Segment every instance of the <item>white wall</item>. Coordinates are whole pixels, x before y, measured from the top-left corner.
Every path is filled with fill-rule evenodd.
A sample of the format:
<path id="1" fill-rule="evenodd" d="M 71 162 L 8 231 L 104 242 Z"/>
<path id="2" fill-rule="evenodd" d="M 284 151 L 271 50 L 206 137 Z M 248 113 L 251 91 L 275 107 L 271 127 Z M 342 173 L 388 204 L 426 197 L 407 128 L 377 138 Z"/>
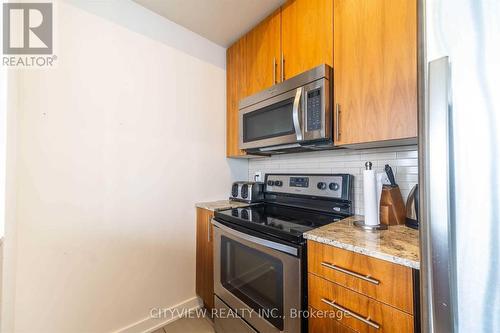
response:
<path id="1" fill-rule="evenodd" d="M 362 172 L 366 161 L 371 161 L 374 168 L 380 172 L 383 171 L 385 164 L 389 164 L 393 169 L 397 182 L 400 187 L 403 198 L 405 201 L 411 189 L 418 181 L 418 154 L 416 145 L 406 147 L 398 147 L 371 149 L 355 150 L 337 150 L 296 154 L 278 155 L 268 158 L 250 160 L 249 165 L 249 173 L 248 178 L 253 179 L 254 173 L 260 170 L 263 174 L 268 173 L 348 173 L 354 175 L 354 205 L 356 214 L 363 214 L 363 191 Z"/>
<path id="2" fill-rule="evenodd" d="M 6 256 L 12 264 L 5 266 L 9 281 L 9 296 L 3 309 L 3 332 L 111 332 L 147 319 L 151 307 L 169 307 L 195 297 L 195 202 L 226 197 L 232 179 L 243 179 L 248 173 L 248 161 L 229 161 L 225 159 L 225 88 L 224 49 L 167 21 L 129 1 L 58 1 L 56 17 L 58 66 L 53 69 L 19 71 L 19 106 L 9 136 L 16 145 L 8 156 L 16 167 L 9 175 L 16 183 L 8 194 L 15 197 L 15 204 L 11 204 L 6 236 L 11 245 Z M 162 29 L 170 32 L 154 34 Z"/>

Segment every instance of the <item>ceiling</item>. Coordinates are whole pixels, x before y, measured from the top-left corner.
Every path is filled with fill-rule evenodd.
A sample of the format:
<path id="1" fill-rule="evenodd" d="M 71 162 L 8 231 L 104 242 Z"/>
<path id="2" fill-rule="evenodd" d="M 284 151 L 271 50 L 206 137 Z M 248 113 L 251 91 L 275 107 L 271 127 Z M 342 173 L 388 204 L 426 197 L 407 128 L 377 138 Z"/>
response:
<path id="1" fill-rule="evenodd" d="M 230 45 L 274 10 L 286 1 L 284 0 L 133 0 L 137 3 L 182 26 L 208 39 L 221 46 L 226 47 Z"/>

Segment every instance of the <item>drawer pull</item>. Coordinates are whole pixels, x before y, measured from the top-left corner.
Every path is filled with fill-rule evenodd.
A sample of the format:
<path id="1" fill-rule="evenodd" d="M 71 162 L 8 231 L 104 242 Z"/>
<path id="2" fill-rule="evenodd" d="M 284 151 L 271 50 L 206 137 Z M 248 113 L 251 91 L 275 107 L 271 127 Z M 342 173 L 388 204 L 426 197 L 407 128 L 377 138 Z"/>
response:
<path id="1" fill-rule="evenodd" d="M 370 320 L 369 317 L 364 317 L 352 311 L 337 304 L 335 304 L 335 301 L 331 301 L 327 299 L 323 298 L 322 297 L 321 301 L 326 304 L 349 315 L 358 320 L 376 329 L 379 329 L 380 327 L 378 324 Z"/>
<path id="2" fill-rule="evenodd" d="M 321 262 L 321 265 L 328 268 L 347 274 L 361 279 L 371 283 L 377 285 L 381 282 L 367 275 L 363 275 L 340 267 L 326 262 Z"/>

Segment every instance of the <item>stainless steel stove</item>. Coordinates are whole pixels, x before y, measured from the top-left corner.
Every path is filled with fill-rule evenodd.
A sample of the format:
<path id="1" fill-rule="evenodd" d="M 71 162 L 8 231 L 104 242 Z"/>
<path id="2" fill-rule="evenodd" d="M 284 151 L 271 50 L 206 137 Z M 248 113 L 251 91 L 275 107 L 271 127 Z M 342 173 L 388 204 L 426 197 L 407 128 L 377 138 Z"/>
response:
<path id="1" fill-rule="evenodd" d="M 265 183 L 264 202 L 246 207 L 217 211 L 212 222 L 214 226 L 214 284 L 216 309 L 222 311 L 214 318 L 217 333 L 230 332 L 256 332 L 265 333 L 285 332 L 290 333 L 307 332 L 307 322 L 304 318 L 291 316 L 295 310 L 307 310 L 307 289 L 306 244 L 303 234 L 309 230 L 340 220 L 353 214 L 352 195 L 353 176 L 346 174 L 267 174 Z M 218 315 L 231 309 L 238 316 L 229 318 Z"/>

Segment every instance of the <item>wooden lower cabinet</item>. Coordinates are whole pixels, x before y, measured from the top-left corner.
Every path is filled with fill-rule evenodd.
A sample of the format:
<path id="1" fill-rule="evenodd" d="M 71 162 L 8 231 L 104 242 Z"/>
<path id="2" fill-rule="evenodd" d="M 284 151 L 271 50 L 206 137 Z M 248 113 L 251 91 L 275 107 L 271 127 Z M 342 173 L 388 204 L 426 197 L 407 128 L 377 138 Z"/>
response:
<path id="1" fill-rule="evenodd" d="M 414 306 L 414 273 L 411 268 L 367 256 L 313 241 L 308 241 L 308 300 L 310 308 L 326 312 L 334 312 L 335 316 L 309 317 L 309 332 L 319 333 L 328 332 L 400 332 L 411 333 L 415 331 L 416 316 Z"/>
<path id="2" fill-rule="evenodd" d="M 344 325 L 358 332 L 400 332 L 413 333 L 413 317 L 409 314 L 361 294 L 354 292 L 339 285 L 319 277 L 313 274 L 308 274 L 309 302 L 312 308 L 324 311 L 335 311 L 338 315 L 338 320 Z"/>
<path id="3" fill-rule="evenodd" d="M 308 254 L 309 272 L 357 292 L 373 298 L 409 313 L 413 315 L 413 296 L 412 269 L 401 265 L 397 265 L 386 261 L 370 257 L 342 249 L 315 242 L 308 242 Z M 364 280 L 348 273 L 352 273 L 364 276 L 369 276 L 372 282 Z"/>
<path id="4" fill-rule="evenodd" d="M 196 216 L 197 220 L 196 225 L 196 294 L 202 298 L 205 307 L 211 310 L 214 306 L 214 291 L 213 268 L 213 227 L 211 224 L 211 220 L 214 214 L 209 210 L 197 208 Z"/>
<path id="5" fill-rule="evenodd" d="M 329 317 L 324 317 L 319 314 L 319 310 L 311 308 L 310 307 L 309 312 L 311 315 L 308 320 L 308 333 L 318 333 L 322 332 L 335 333 L 353 333 L 357 332 L 350 328 L 343 325 L 337 320 L 333 318 Z"/>

